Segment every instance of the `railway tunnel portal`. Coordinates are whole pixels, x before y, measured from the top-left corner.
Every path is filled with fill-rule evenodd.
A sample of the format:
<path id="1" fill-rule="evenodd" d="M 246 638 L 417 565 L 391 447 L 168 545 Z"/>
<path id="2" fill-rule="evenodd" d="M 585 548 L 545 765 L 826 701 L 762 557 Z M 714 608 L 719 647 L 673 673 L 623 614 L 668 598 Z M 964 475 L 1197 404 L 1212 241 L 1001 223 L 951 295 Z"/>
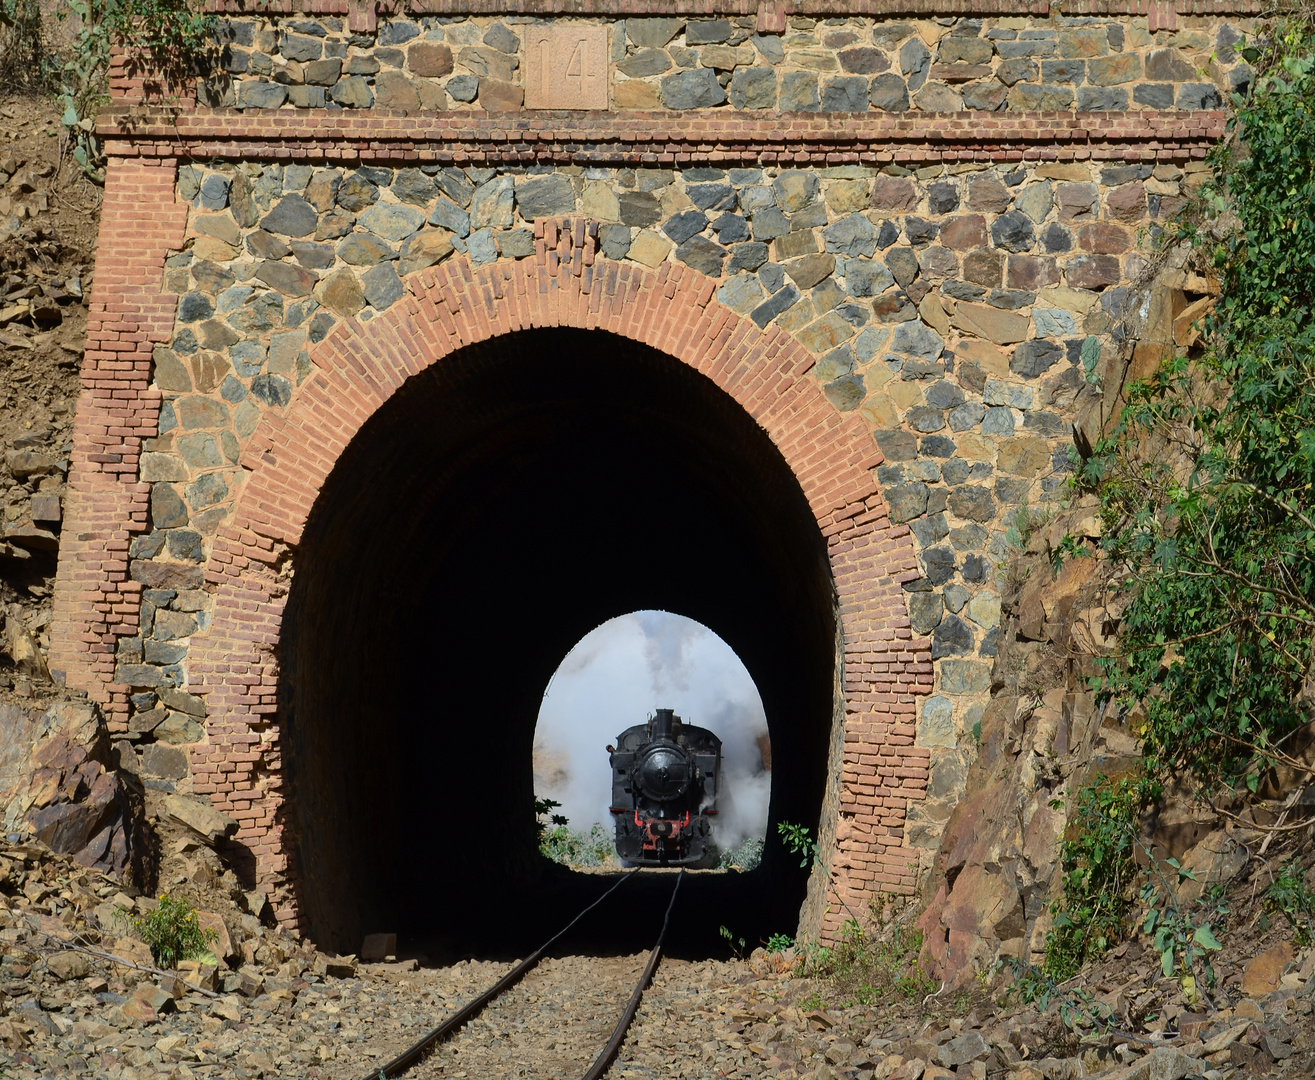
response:
<path id="1" fill-rule="evenodd" d="M 1220 103 L 1253 77 L 1236 46 L 1252 28 L 1253 0 L 1089 4 L 1080 16 L 1050 5 L 912 3 L 907 19 L 873 3 L 634 3 L 620 19 L 610 5 L 420 0 L 405 10 L 369 0 L 216 1 L 214 64 L 180 88 L 154 76 L 144 58 L 117 56 L 99 132 L 108 154 L 98 264 L 77 408 L 51 631 L 51 672 L 101 705 L 123 753 L 152 785 L 210 802 L 241 823 L 236 843 L 280 919 L 346 948 L 376 919 L 498 921 L 491 896 L 542 904 L 582 886 L 533 861 L 530 750 L 535 707 L 556 662 L 586 630 L 626 610 L 665 607 L 705 623 L 740 654 L 763 695 L 774 752 L 772 818 L 816 825 L 836 885 L 769 862 L 749 891 L 797 914 L 801 933 L 835 933 L 843 899 L 860 908 L 879 891 L 913 892 L 963 794 L 1001 632 L 998 564 L 1015 511 L 1063 492 L 1074 425 L 1094 436 L 1124 361 L 1120 328 L 1156 230 L 1186 203 L 1227 120 Z M 553 63 L 578 53 L 594 74 L 587 94 Z M 399 908 L 410 892 L 446 897 L 438 909 Z"/>
<path id="2" fill-rule="evenodd" d="M 280 638 L 280 708 L 299 907 L 317 938 L 354 942 L 368 926 L 397 926 L 414 935 L 436 926 L 459 926 L 463 939 L 506 938 L 506 927 L 552 923 L 562 898 L 592 887 L 551 872 L 535 849 L 530 760 L 534 726 L 543 691 L 562 656 L 590 629 L 616 614 L 645 607 L 688 613 L 718 631 L 741 655 L 760 687 L 778 757 L 772 818 L 817 824 L 825 788 L 836 684 L 836 607 L 824 538 L 784 458 L 741 406 L 706 377 L 649 347 L 605 332 L 554 328 L 522 331 L 467 347 L 407 383 L 362 427 L 334 467 L 306 524 Z M 704 923 L 793 925 L 804 893 L 797 862 L 772 849 L 754 888 L 688 882 Z M 617 702 L 619 731 L 652 703 Z M 643 886 L 629 888 L 632 907 Z"/>

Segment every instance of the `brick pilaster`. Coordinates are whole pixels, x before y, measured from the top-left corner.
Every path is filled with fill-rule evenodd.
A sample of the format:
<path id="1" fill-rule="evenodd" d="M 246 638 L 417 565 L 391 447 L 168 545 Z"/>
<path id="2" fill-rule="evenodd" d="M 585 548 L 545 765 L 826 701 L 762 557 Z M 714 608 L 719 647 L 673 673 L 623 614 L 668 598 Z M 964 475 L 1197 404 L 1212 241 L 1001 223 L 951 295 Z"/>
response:
<path id="1" fill-rule="evenodd" d="M 98 255 L 75 420 L 64 529 L 59 556 L 53 617 L 51 667 L 71 688 L 82 689 L 106 708 L 112 728 L 126 722 L 128 687 L 114 684 L 115 650 L 119 637 L 137 633 L 141 585 L 129 579 L 129 552 L 132 536 L 148 527 L 149 486 L 137 480 L 142 440 L 156 435 L 160 397 L 151 387 L 152 346 L 169 339 L 176 312 L 176 297 L 161 292 L 165 255 L 182 244 L 188 208 L 175 198 L 176 161 L 111 158 L 107 166 Z"/>

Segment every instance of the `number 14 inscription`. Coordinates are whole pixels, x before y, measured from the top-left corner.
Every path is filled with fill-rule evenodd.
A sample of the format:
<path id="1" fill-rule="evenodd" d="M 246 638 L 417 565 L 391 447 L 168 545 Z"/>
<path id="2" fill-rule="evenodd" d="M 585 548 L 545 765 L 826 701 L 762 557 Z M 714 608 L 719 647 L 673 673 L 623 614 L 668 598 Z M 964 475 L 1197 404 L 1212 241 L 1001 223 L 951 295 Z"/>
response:
<path id="1" fill-rule="evenodd" d="M 607 70 L 607 30 L 606 26 L 568 25 L 534 27 L 526 36 L 525 104 L 528 109 L 606 109 L 608 105 Z"/>

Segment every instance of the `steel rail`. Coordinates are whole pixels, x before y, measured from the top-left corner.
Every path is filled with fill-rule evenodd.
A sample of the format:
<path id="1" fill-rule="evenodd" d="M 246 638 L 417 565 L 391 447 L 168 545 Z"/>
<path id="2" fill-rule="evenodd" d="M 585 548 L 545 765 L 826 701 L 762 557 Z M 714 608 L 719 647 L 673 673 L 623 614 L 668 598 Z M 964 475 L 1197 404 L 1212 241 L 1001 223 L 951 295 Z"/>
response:
<path id="1" fill-rule="evenodd" d="M 618 1054 L 621 1044 L 638 1008 L 644 991 L 650 982 L 659 962 L 662 948 L 669 927 L 671 915 L 685 871 L 682 867 L 678 875 L 664 919 L 661 932 L 649 958 L 648 962 L 610 1039 L 582 1080 L 599 1080 L 608 1070 Z"/>
<path id="2" fill-rule="evenodd" d="M 596 900 L 581 911 L 561 930 L 518 964 L 487 991 L 473 999 L 408 1048 L 384 1065 L 365 1074 L 362 1080 L 391 1080 L 417 1061 L 428 1049 L 454 1032 L 479 1013 L 485 1006 L 512 986 L 539 961 L 547 950 L 617 889 L 638 874 L 643 868 L 638 868 L 616 882 Z"/>

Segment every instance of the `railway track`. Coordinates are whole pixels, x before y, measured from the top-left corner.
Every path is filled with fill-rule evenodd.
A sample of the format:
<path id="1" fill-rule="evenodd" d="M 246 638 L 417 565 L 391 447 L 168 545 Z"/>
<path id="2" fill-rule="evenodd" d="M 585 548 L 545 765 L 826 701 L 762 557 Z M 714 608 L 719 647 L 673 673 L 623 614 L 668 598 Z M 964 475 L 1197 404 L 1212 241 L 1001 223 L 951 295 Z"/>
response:
<path id="1" fill-rule="evenodd" d="M 600 1080 L 612 1065 L 659 962 L 684 873 L 678 873 L 659 935 L 635 981 L 639 958 L 559 959 L 550 957 L 551 948 L 641 870 L 635 870 L 611 886 L 605 893 L 574 917 L 564 928 L 500 978 L 495 984 L 463 1005 L 389 1062 L 366 1073 L 361 1080 L 391 1080 L 403 1076 L 416 1080 L 424 1076 L 489 1077 L 488 1044 L 502 1038 L 519 1038 L 529 1027 L 550 1035 L 552 1056 L 558 1059 L 550 1074 L 563 1080 L 589 1059 L 590 1047 L 598 1046 L 597 1055 L 581 1074 L 583 1080 Z M 553 985 L 564 973 L 584 983 L 566 1003 L 553 993 Z M 506 1053 L 495 1055 L 505 1067 Z M 577 970 L 582 963 L 590 968 L 586 974 Z"/>

